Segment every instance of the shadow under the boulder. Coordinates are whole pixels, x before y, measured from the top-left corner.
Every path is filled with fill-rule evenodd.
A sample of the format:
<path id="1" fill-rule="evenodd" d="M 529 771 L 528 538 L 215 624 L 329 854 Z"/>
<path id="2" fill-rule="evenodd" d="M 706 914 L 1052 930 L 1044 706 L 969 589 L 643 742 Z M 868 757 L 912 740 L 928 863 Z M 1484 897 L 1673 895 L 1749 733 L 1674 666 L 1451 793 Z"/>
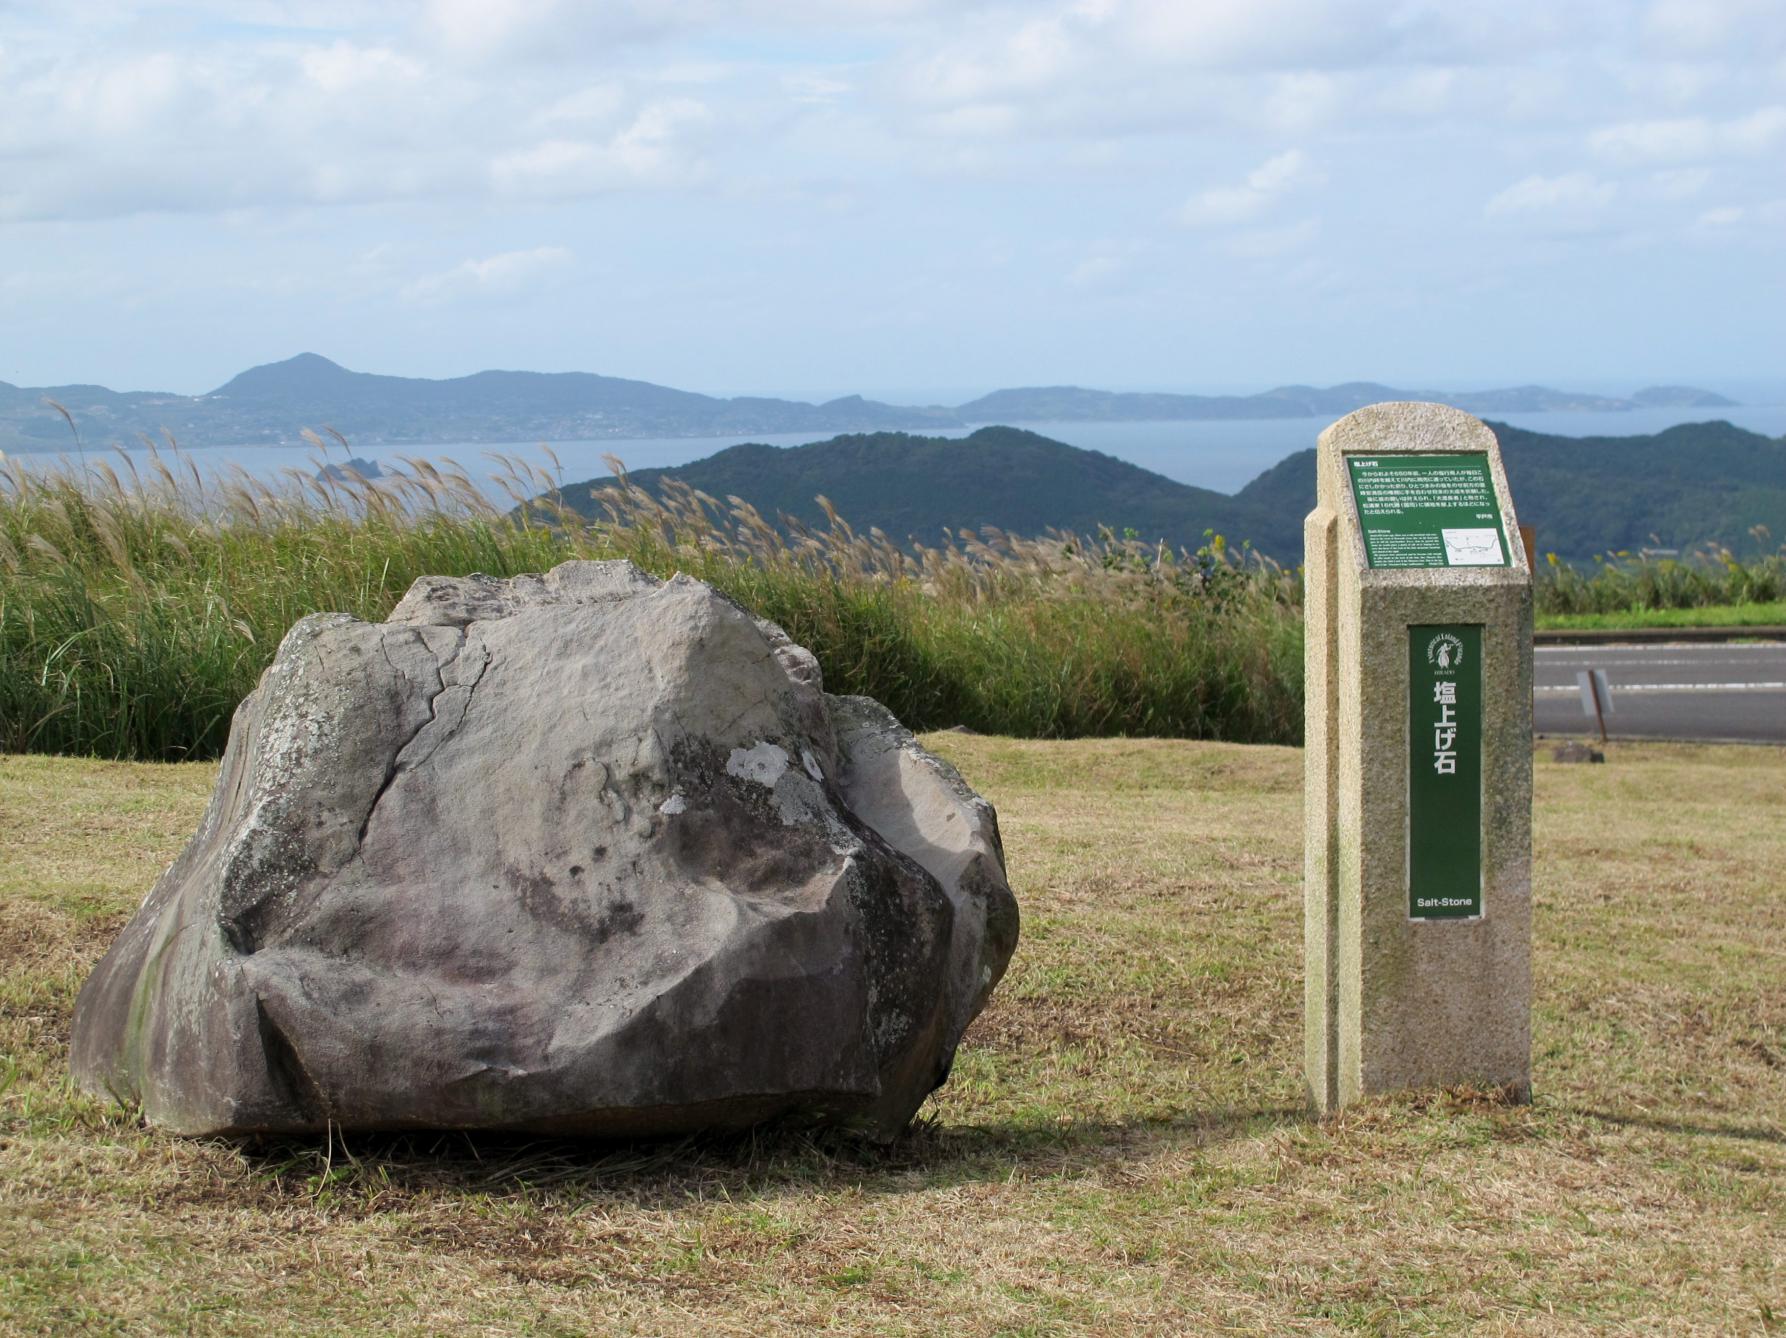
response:
<path id="1" fill-rule="evenodd" d="M 415 1131 L 241 1140 L 234 1143 L 254 1174 L 287 1192 L 342 1194 L 373 1191 L 469 1193 L 498 1197 L 540 1195 L 621 1199 L 644 1205 L 684 1203 L 692 1193 L 720 1193 L 739 1199 L 801 1185 L 818 1190 L 846 1185 L 872 1194 L 899 1194 L 949 1185 L 1009 1179 L 1014 1171 L 1030 1174 L 1075 1174 L 1134 1160 L 1171 1148 L 1210 1146 L 1314 1118 L 1303 1106 L 1284 1106 L 1116 1120 L 1017 1120 L 958 1126 L 922 1119 L 888 1145 L 835 1128 L 784 1122 L 741 1132 L 649 1141 L 549 1138 L 457 1131 Z"/>

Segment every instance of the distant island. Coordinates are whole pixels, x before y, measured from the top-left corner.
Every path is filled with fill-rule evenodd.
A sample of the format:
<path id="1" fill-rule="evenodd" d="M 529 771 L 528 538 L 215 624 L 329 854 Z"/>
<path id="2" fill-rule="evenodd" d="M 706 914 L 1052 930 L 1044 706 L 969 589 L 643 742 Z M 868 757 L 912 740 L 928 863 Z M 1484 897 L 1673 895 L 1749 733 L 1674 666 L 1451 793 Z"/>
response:
<path id="1" fill-rule="evenodd" d="M 377 462 L 354 456 L 343 462 L 328 462 L 316 471 L 314 476 L 318 482 L 338 482 L 369 481 L 386 477 L 385 473 Z"/>
<path id="2" fill-rule="evenodd" d="M 0 381 L 0 451 L 65 451 L 73 445 L 65 408 L 87 447 L 134 446 L 171 437 L 185 447 L 297 444 L 303 429 L 333 428 L 357 444 L 509 443 L 654 437 L 710 437 L 822 432 L 925 431 L 973 425 L 1078 421 L 1165 421 L 1337 417 L 1372 402 L 1402 399 L 1439 400 L 1481 415 L 1573 410 L 1605 412 L 1652 407 L 1724 408 L 1735 402 L 1707 390 L 1680 386 L 1649 387 L 1619 399 L 1529 386 L 1479 392 L 1411 390 L 1364 382 L 1329 387 L 1285 386 L 1246 397 L 1103 391 L 1067 386 L 1004 389 L 956 406 L 900 406 L 849 396 L 818 403 L 763 397 L 719 398 L 638 381 L 592 374 L 491 371 L 440 380 L 357 373 L 311 352 L 251 369 L 205 395 L 115 391 L 96 385 L 20 387 Z"/>
<path id="3" fill-rule="evenodd" d="M 671 477 L 716 497 L 739 496 L 774 522 L 784 513 L 818 529 L 826 523 L 814 496 L 824 494 L 860 533 L 876 526 L 897 542 L 941 543 L 944 529 L 993 527 L 1031 537 L 1051 528 L 1093 535 L 1101 525 L 1175 548 L 1196 549 L 1209 529 L 1291 565 L 1302 559 L 1302 521 L 1315 502 L 1315 450 L 1294 453 L 1233 495 L 1185 485 L 1099 452 L 1077 448 L 1016 427 L 987 427 L 959 439 L 888 433 L 853 435 L 793 448 L 740 444 L 688 465 L 631 472 L 630 481 L 654 493 Z M 1539 549 L 1581 562 L 1601 553 L 1719 542 L 1742 554 L 1758 549 L 1751 527 L 1766 526 L 1768 552 L 1786 535 L 1786 442 L 1718 422 L 1682 425 L 1648 436 L 1574 438 L 1534 433 L 1493 422 L 1522 522 L 1536 527 Z M 555 497 L 592 519 L 602 512 L 592 493 L 615 480 L 600 478 L 565 486 Z"/>
<path id="4" fill-rule="evenodd" d="M 1691 387 L 1648 387 L 1624 399 L 1560 391 L 1537 385 L 1476 392 L 1457 392 L 1398 388 L 1366 381 L 1327 387 L 1285 386 L 1248 396 L 1208 396 L 1097 391 L 1068 386 L 1001 390 L 956 408 L 966 422 L 1167 421 L 1317 417 L 1337 418 L 1372 403 L 1400 400 L 1440 401 L 1479 415 L 1563 411 L 1611 412 L 1660 407 L 1735 408 L 1735 402 L 1715 393 Z"/>

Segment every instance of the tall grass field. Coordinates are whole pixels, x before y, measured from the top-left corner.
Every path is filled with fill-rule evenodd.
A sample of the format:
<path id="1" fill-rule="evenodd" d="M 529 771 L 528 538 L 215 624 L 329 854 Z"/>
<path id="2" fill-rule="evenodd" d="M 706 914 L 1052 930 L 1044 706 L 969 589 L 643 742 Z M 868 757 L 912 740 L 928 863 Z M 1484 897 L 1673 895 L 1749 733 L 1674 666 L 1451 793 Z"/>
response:
<path id="1" fill-rule="evenodd" d="M 413 461 L 407 471 L 375 480 L 290 475 L 280 484 L 207 480 L 183 457 L 135 452 L 101 464 L 30 473 L 13 460 L 0 473 L 0 752 L 46 752 L 148 761 L 219 756 L 236 703 L 252 688 L 294 620 L 322 610 L 381 620 L 418 575 L 538 572 L 570 558 L 628 558 L 661 577 L 681 570 L 711 583 L 818 654 L 829 691 L 873 695 L 915 729 L 962 725 L 976 731 L 1037 738 L 1124 734 L 1292 743 L 1300 737 L 1302 652 L 1297 574 L 1230 554 L 1218 538 L 1196 554 L 1173 553 L 1115 536 L 1024 539 L 993 532 L 949 534 L 940 547 L 900 547 L 877 531 L 859 535 L 834 511 L 828 529 L 775 529 L 749 506 L 670 485 L 657 497 L 625 482 L 605 492 L 606 519 L 590 525 L 566 509 L 529 501 L 552 491 L 550 478 L 512 462 L 503 481 L 516 506 L 493 506 L 456 467 Z"/>
<path id="2" fill-rule="evenodd" d="M 1537 614 L 1559 619 L 1642 614 L 1703 609 L 1763 609 L 1786 600 L 1786 546 L 1743 561 L 1721 546 L 1708 545 L 1683 555 L 1617 552 L 1596 556 L 1591 567 L 1578 568 L 1550 553 L 1538 566 L 1535 594 Z M 1764 550 L 1773 538 L 1762 525 L 1750 531 L 1758 549 Z M 1632 622 L 1640 626 L 1645 620 L 1639 615 Z"/>
<path id="3" fill-rule="evenodd" d="M 945 532 L 935 548 L 856 530 L 830 507 L 819 531 L 782 516 L 775 526 L 738 498 L 715 499 L 672 482 L 654 495 L 628 481 L 620 464 L 593 525 L 560 504 L 544 470 L 509 459 L 500 480 L 514 506 L 494 505 L 455 464 L 411 460 L 404 471 L 367 481 L 348 468 L 260 483 L 244 474 L 209 480 L 179 452 L 118 452 L 113 456 L 29 472 L 15 459 L 0 467 L 0 752 L 43 752 L 138 760 L 206 759 L 220 755 L 235 705 L 252 688 L 294 620 L 324 610 L 382 619 L 418 575 L 537 572 L 572 558 L 628 558 L 660 577 L 688 571 L 781 626 L 819 656 L 830 691 L 873 695 L 916 730 L 954 726 L 1015 737 L 1147 736 L 1296 744 L 1302 731 L 1301 574 L 1213 537 L 1197 552 L 1173 552 L 1130 535 L 1016 537 L 996 530 Z M 1786 554 L 1744 561 L 1709 549 L 1683 558 L 1610 554 L 1583 572 L 1553 558 L 1539 563 L 1537 605 L 1541 619 L 1739 605 L 1758 609 L 1786 597 Z"/>

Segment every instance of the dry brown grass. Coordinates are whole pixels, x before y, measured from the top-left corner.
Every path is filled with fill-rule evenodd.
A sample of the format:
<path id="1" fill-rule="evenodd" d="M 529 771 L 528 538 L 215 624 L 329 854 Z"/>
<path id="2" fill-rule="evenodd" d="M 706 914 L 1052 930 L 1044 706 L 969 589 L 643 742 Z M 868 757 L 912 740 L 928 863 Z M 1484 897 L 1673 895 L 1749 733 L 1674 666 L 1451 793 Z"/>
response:
<path id="1" fill-rule="evenodd" d="M 635 1333 L 1770 1332 L 1786 1323 L 1786 856 L 1786 751 L 1615 745 L 1606 767 L 1538 765 L 1537 1104 L 1515 1109 L 1464 1091 L 1372 1103 L 1323 1124 L 1303 1116 L 1299 1080 L 1300 757 L 1294 750 L 1164 742 L 1039 743 L 945 735 L 930 740 L 998 803 L 1026 925 L 1017 961 L 919 1129 L 888 1153 L 790 1132 L 647 1148 L 366 1138 L 255 1148 L 157 1137 L 61 1082 L 70 1005 L 80 978 L 199 816 L 211 769 L 0 758 L 0 1119 L 0 1322 L 9 1331 Z"/>

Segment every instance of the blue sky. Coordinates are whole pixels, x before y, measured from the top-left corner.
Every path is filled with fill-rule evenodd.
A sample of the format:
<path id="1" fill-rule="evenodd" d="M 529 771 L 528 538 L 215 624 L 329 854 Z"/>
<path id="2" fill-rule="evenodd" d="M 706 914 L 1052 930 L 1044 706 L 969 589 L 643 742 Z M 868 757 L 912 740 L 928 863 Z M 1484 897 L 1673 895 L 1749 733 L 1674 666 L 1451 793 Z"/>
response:
<path id="1" fill-rule="evenodd" d="M 890 0 L 342 3 L 0 3 L 0 380 L 205 391 L 244 367 L 312 349 L 358 369 L 442 377 L 490 367 L 600 371 L 711 392 L 932 398 L 1042 382 L 1203 391 L 1364 378 L 1442 390 L 1535 380 L 1601 390 L 1679 379 L 1747 393 L 1786 378 L 1786 6 L 1775 0 L 1366 3 L 1362 0 L 1038 0 L 1022 5 Z"/>

